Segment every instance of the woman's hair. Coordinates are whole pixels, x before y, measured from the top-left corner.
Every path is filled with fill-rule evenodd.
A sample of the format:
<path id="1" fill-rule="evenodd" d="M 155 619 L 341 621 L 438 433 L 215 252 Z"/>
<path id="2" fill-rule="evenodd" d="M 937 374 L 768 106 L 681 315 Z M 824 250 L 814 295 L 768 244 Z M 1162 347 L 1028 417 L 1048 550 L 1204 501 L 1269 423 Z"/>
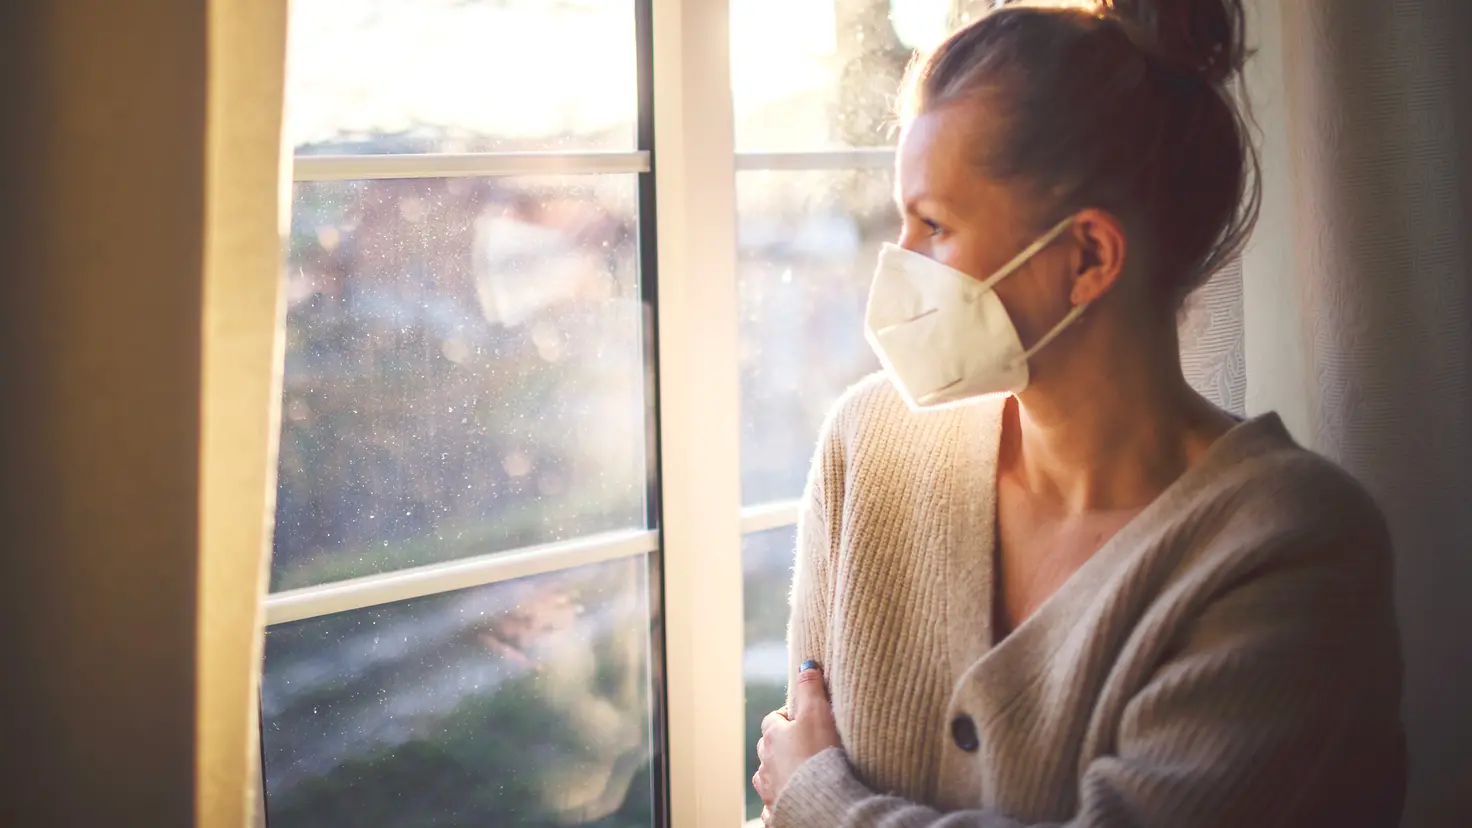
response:
<path id="1" fill-rule="evenodd" d="M 1257 159 L 1248 134 L 1247 120 L 1228 87 L 1246 61 L 1242 0 L 1078 0 L 1004 5 L 957 31 L 930 53 L 912 63 L 902 88 L 899 117 L 904 121 L 959 100 L 980 99 L 996 117 L 987 125 L 988 145 L 977 161 L 989 178 L 1022 183 L 1060 217 L 1090 206 L 1108 210 L 1146 237 L 1160 294 L 1177 304 L 1242 248 L 1256 219 L 1261 199 Z"/>

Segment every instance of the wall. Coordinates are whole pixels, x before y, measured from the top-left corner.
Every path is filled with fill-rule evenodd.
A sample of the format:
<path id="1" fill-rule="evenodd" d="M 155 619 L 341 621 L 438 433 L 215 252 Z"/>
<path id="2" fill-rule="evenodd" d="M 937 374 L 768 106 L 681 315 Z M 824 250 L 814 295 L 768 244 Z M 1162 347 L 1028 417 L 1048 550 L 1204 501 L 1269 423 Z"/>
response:
<path id="1" fill-rule="evenodd" d="M 271 15 L 285 4 L 263 2 L 268 21 L 225 35 L 234 4 L 174 0 L 8 1 L 0 5 L 1 204 L 0 351 L 0 528 L 0 618 L 7 650 L 0 685 L 0 753 L 8 782 L 0 810 L 5 825 L 230 826 L 244 820 L 256 612 L 250 577 L 260 572 L 270 411 L 262 402 L 269 389 L 277 254 L 276 191 L 280 93 L 270 74 Z M 245 66 L 268 66 L 266 81 L 244 81 L 211 57 L 212 50 Z M 228 154 L 244 145 L 242 171 L 265 181 L 230 179 Z M 255 136 L 231 145 L 231 130 L 246 123 Z M 264 138 L 267 152 L 248 149 Z"/>
<path id="2" fill-rule="evenodd" d="M 5 732 L 0 749 L 32 782 L 12 788 L 21 825 L 186 825 L 193 819 L 194 681 L 202 231 L 204 210 L 205 14 L 201 3 L 7 3 L 0 29 L 9 80 L 4 131 L 5 272 L 0 313 L 5 404 L 0 425 L 4 490 L 3 624 L 12 653 L 6 679 Z"/>

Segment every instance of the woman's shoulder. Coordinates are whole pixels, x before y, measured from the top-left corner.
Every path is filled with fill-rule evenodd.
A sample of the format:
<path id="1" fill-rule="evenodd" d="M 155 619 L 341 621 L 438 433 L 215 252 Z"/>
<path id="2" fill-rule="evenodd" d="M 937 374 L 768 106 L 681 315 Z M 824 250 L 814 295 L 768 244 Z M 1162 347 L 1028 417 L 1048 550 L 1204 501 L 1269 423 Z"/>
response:
<path id="1" fill-rule="evenodd" d="M 1209 462 L 1214 466 L 1196 495 L 1196 515 L 1222 514 L 1221 528 L 1243 540 L 1256 540 L 1260 546 L 1275 548 L 1292 555 L 1327 552 L 1342 560 L 1358 556 L 1367 563 L 1386 565 L 1391 554 L 1389 531 L 1381 509 L 1366 487 L 1338 463 L 1297 443 L 1276 415 L 1268 414 L 1246 421 L 1221 438 L 1222 445 Z"/>
<path id="2" fill-rule="evenodd" d="M 954 438 L 959 426 L 969 418 L 990 419 L 981 410 L 997 406 L 987 399 L 968 405 L 939 409 L 913 410 L 906 404 L 885 373 L 877 372 L 860 380 L 846 390 L 831 407 L 822 430 L 821 442 L 850 455 L 884 449 L 909 452 Z"/>
<path id="3" fill-rule="evenodd" d="M 983 413 L 987 403 L 936 410 L 911 410 L 886 376 L 879 372 L 860 380 L 843 393 L 830 409 L 820 434 L 810 477 L 810 492 L 818 492 L 831 504 L 884 503 L 886 509 L 922 499 L 948 496 L 949 470 L 961 447 L 975 442 L 992 418 Z"/>
<path id="4" fill-rule="evenodd" d="M 868 375 L 847 388 L 829 409 L 825 431 L 844 433 L 857 429 L 885 423 L 903 420 L 910 411 L 886 374 L 881 371 Z"/>

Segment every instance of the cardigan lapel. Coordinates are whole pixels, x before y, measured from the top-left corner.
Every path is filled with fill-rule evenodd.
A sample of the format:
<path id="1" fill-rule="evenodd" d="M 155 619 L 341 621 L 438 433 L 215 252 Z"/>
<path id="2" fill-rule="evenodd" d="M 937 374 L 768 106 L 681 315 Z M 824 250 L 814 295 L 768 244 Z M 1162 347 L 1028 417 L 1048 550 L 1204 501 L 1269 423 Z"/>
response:
<path id="1" fill-rule="evenodd" d="M 946 608 L 944 623 L 950 679 L 954 684 L 993 644 L 993 585 L 996 507 L 996 475 L 1002 416 L 1007 396 L 997 395 L 984 398 L 960 411 L 950 492 L 938 493 L 948 498 L 950 521 L 945 548 Z"/>

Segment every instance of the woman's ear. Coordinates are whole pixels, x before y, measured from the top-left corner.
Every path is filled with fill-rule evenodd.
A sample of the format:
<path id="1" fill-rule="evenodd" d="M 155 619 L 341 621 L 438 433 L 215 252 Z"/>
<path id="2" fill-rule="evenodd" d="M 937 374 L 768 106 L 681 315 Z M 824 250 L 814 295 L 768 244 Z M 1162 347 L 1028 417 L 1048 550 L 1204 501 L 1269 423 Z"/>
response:
<path id="1" fill-rule="evenodd" d="M 1112 214 L 1096 208 L 1088 208 L 1078 213 L 1069 232 L 1079 251 L 1070 300 L 1075 307 L 1097 301 L 1117 283 L 1124 270 L 1127 248 L 1126 236 L 1122 223 Z"/>

